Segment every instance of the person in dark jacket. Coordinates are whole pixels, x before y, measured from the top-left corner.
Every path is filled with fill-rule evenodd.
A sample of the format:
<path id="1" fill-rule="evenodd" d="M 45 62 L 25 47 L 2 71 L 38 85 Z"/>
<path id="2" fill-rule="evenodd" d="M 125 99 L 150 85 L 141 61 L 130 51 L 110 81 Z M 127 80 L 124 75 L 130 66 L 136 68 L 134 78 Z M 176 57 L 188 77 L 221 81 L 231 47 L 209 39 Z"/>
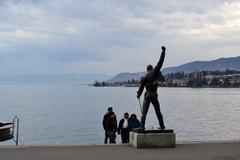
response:
<path id="1" fill-rule="evenodd" d="M 140 127 L 140 122 L 137 118 L 136 114 L 131 114 L 131 115 L 128 122 L 128 129 L 129 131 L 133 131 L 133 129 L 136 129 Z"/>
<path id="2" fill-rule="evenodd" d="M 161 114 L 159 101 L 158 100 L 157 87 L 158 89 L 158 82 L 162 80 L 163 78 L 163 77 L 160 70 L 161 70 L 164 61 L 165 55 L 165 51 L 166 49 L 163 45 L 162 48 L 162 52 L 159 60 L 157 64 L 153 69 L 153 66 L 152 65 L 148 65 L 147 68 L 147 72 L 145 76 L 141 78 L 141 83 L 138 91 L 137 92 L 137 98 L 139 99 L 142 94 L 145 86 L 146 90 L 146 91 L 144 95 L 143 105 L 142 109 L 141 124 L 141 128 L 145 129 L 145 123 L 146 117 L 149 107 L 150 103 L 152 103 L 154 107 L 161 129 L 165 129 L 165 127 L 162 114 Z"/>
<path id="3" fill-rule="evenodd" d="M 116 114 L 113 112 L 113 108 L 112 107 L 108 107 L 107 113 L 104 115 L 102 123 L 103 127 L 105 131 L 105 136 L 104 143 L 107 144 L 108 142 L 108 138 L 109 140 L 111 133 L 110 135 L 111 131 L 110 129 L 112 128 L 109 128 L 110 118 L 112 114 Z"/>
<path id="4" fill-rule="evenodd" d="M 107 124 L 107 134 L 110 140 L 110 143 L 116 143 L 116 139 L 117 125 L 117 119 L 115 114 L 111 114 L 110 118 Z"/>
<path id="5" fill-rule="evenodd" d="M 119 121 L 118 130 L 118 134 L 122 133 L 121 134 L 122 143 L 129 143 L 129 136 L 128 123 L 129 115 L 126 111 L 126 113 L 124 113 L 124 118 L 123 118 Z"/>

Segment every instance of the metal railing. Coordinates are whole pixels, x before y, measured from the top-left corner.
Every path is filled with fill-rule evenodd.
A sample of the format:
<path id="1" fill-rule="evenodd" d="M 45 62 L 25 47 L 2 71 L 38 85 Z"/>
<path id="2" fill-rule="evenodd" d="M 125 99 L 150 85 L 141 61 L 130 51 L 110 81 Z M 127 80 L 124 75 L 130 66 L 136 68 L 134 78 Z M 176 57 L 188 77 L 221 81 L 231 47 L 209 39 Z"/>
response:
<path id="1" fill-rule="evenodd" d="M 0 128 L 0 142 L 10 140 L 12 139 L 15 143 L 17 145 L 18 145 L 19 135 L 19 119 L 18 117 L 14 117 L 12 123 L 1 123 Z"/>
<path id="2" fill-rule="evenodd" d="M 16 115 L 13 119 L 13 124 L 12 133 L 11 133 L 13 136 L 12 140 L 14 141 L 16 145 L 18 145 L 19 133 L 19 119 Z M 16 131 L 16 133 L 14 132 Z M 16 127 L 16 130 L 15 129 Z"/>

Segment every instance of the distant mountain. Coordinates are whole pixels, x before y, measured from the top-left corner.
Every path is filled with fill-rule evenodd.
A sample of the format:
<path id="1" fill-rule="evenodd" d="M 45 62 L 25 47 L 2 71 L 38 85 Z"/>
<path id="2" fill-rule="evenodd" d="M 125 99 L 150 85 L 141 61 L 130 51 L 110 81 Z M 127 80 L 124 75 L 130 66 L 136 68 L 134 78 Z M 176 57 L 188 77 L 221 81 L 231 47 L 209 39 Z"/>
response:
<path id="1" fill-rule="evenodd" d="M 224 71 L 228 69 L 235 70 L 240 70 L 240 56 L 236 57 L 226 58 L 221 58 L 216 60 L 208 61 L 196 61 L 184 64 L 179 66 L 173 67 L 164 68 L 163 71 L 164 74 L 170 73 L 183 72 L 187 72 L 200 71 L 207 70 L 212 71 L 217 70 Z"/>
<path id="2" fill-rule="evenodd" d="M 147 72 L 138 72 L 136 73 L 120 73 L 115 76 L 112 78 L 106 81 L 107 82 L 109 83 L 120 82 L 126 81 L 134 79 L 134 80 L 138 80 Z"/>
<path id="3" fill-rule="evenodd" d="M 111 75 L 97 74 L 23 74 L 21 75 L 0 75 L 0 85 L 6 85 L 4 84 L 10 85 L 8 84 L 17 85 L 31 85 L 52 84 L 50 85 L 55 84 L 73 85 L 86 84 L 91 84 L 96 80 L 102 81 L 108 79 L 112 77 Z"/>
<path id="4" fill-rule="evenodd" d="M 236 57 L 226 58 L 221 58 L 216 60 L 208 61 L 196 61 L 188 63 L 178 66 L 165 68 L 162 70 L 163 74 L 181 72 L 190 72 L 207 70 L 212 71 L 217 70 L 224 71 L 228 69 L 240 71 L 240 56 Z M 147 72 L 139 72 L 135 73 L 120 73 L 105 82 L 107 82 L 110 83 L 128 81 L 129 80 L 135 79 L 133 80 L 138 80 Z"/>

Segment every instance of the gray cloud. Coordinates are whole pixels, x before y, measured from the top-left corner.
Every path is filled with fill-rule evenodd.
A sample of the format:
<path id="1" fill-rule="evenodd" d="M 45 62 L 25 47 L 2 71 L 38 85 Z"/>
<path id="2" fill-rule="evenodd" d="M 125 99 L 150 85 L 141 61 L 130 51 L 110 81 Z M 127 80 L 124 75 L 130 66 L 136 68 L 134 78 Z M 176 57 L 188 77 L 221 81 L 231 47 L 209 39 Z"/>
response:
<path id="1" fill-rule="evenodd" d="M 160 1 L 156 0 L 133 0 L 129 1 L 109 0 L 94 0 L 90 1 L 82 0 L 6 0 L 0 2 L 0 52 L 1 60 L 0 73 L 57 72 L 82 72 L 115 73 L 123 71 L 127 71 L 134 72 L 143 70 L 148 63 L 155 63 L 160 54 L 160 45 L 166 45 L 168 53 L 164 66 L 173 66 L 194 60 L 206 60 L 239 55 L 239 48 L 240 18 L 240 2 L 233 0 L 198 0 L 194 1 L 188 0 L 181 1 L 177 0 L 173 0 L 169 1 L 165 0 Z"/>

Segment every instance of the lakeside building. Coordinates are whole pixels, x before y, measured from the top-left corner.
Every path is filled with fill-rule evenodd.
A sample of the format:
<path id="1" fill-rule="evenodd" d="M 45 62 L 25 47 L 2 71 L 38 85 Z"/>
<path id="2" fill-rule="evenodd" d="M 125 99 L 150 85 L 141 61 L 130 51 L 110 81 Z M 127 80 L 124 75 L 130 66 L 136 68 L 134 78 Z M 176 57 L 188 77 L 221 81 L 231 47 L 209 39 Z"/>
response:
<path id="1" fill-rule="evenodd" d="M 163 82 L 159 82 L 159 86 L 164 87 L 222 87 L 226 88 L 231 87 L 240 87 L 240 71 L 237 71 L 228 70 L 224 71 L 195 71 L 190 73 L 178 72 L 165 75 L 165 81 Z M 140 80 L 136 80 L 132 79 L 131 80 L 119 82 L 109 83 L 105 82 L 101 82 L 95 81 L 94 85 L 92 86 L 101 87 L 107 86 L 114 87 L 120 86 L 129 87 L 138 87 L 140 83 Z"/>

